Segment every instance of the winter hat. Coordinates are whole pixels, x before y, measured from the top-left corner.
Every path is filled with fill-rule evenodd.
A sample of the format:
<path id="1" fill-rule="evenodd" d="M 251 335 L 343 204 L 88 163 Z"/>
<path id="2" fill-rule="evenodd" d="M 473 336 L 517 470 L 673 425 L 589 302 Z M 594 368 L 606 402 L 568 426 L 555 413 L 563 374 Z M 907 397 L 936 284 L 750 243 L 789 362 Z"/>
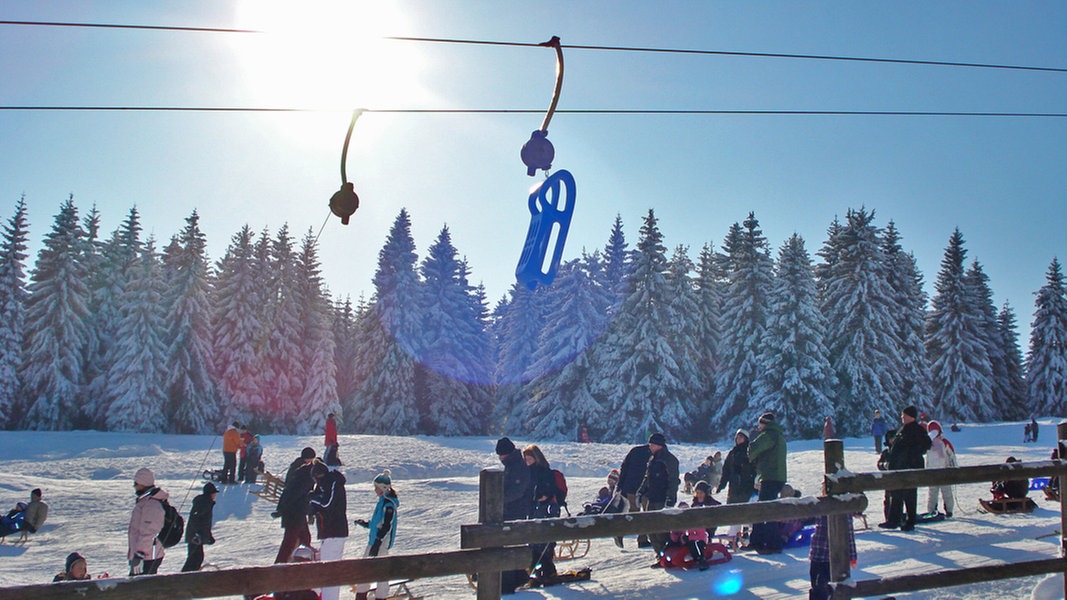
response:
<path id="1" fill-rule="evenodd" d="M 697 483 L 695 487 L 695 491 L 703 490 L 706 494 L 710 494 L 710 485 L 706 480 L 702 480 Z"/>
<path id="2" fill-rule="evenodd" d="M 943 435 L 943 430 L 941 425 L 936 421 L 930 421 L 927 426 L 927 429 L 931 439 Z"/>
<path id="3" fill-rule="evenodd" d="M 902 414 L 906 414 L 907 415 L 914 419 L 918 419 L 918 412 L 917 408 L 913 405 L 909 405 L 902 410 Z"/>
<path id="4" fill-rule="evenodd" d="M 743 435 L 747 441 L 750 439 L 750 435 L 748 431 L 742 428 L 741 428 L 736 431 L 734 438 L 735 436 L 735 439 L 737 435 Z"/>
<path id="5" fill-rule="evenodd" d="M 149 468 L 141 468 L 135 473 L 134 482 L 137 484 L 148 487 L 154 486 L 154 474 Z"/>
<path id="6" fill-rule="evenodd" d="M 211 482 L 207 482 L 203 487 L 203 494 L 208 495 L 218 493 L 218 488 Z"/>
<path id="7" fill-rule="evenodd" d="M 612 468 L 608 475 L 607 479 L 609 487 L 613 488 L 618 482 L 620 477 L 620 473 L 618 469 Z"/>
<path id="8" fill-rule="evenodd" d="M 316 454 L 314 449 L 310 447 L 305 447 L 301 453 L 301 458 L 305 460 L 312 459 L 316 458 Z"/>
<path id="9" fill-rule="evenodd" d="M 759 417 L 758 422 L 761 423 L 766 424 L 775 422 L 775 416 L 773 412 L 763 412 L 763 414 Z"/>
<path id="10" fill-rule="evenodd" d="M 41 489 L 39 488 L 35 488 L 35 489 L 31 491 L 31 497 L 41 498 L 39 497 L 41 497 L 43 493 Z"/>
<path id="11" fill-rule="evenodd" d="M 329 468 L 324 462 L 316 460 L 312 464 L 311 470 L 311 474 L 313 478 L 317 478 L 325 475 L 329 472 Z"/>
<path id="12" fill-rule="evenodd" d="M 495 451 L 498 456 L 508 455 L 514 452 L 516 448 L 513 442 L 507 437 L 501 437 L 496 444 Z"/>
<path id="13" fill-rule="evenodd" d="M 72 569 L 75 563 L 79 561 L 84 562 L 87 560 L 85 558 L 81 553 L 77 552 L 72 552 L 67 556 L 65 564 L 65 572 L 69 573 Z"/>
<path id="14" fill-rule="evenodd" d="M 16 505 L 16 510 L 21 511 L 25 511 L 28 507 L 27 503 L 23 502 L 17 502 Z"/>
<path id="15" fill-rule="evenodd" d="M 661 433 L 657 432 L 650 435 L 648 442 L 650 444 L 654 444 L 662 446 L 666 446 L 666 441 L 665 436 Z"/>
<path id="16" fill-rule="evenodd" d="M 383 472 L 374 478 L 373 482 L 376 488 L 382 489 L 383 491 L 387 491 L 391 489 L 391 473 L 390 469 L 384 469 Z"/>

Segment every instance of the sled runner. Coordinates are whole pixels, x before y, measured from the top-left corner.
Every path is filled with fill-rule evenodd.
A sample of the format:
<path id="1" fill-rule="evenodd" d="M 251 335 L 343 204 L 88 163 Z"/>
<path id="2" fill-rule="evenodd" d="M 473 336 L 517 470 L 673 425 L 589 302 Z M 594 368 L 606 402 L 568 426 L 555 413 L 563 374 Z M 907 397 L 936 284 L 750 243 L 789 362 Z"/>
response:
<path id="1" fill-rule="evenodd" d="M 279 500 L 284 486 L 284 480 L 268 471 L 264 470 L 262 473 L 263 477 L 262 489 L 251 491 L 252 494 L 276 504 Z"/>
<path id="2" fill-rule="evenodd" d="M 578 540 L 562 541 L 556 543 L 554 556 L 556 561 L 576 559 L 586 557 L 590 548 L 590 539 L 576 539 Z"/>
<path id="3" fill-rule="evenodd" d="M 1016 514 L 1014 513 L 1028 514 L 1033 512 L 1037 505 L 1031 498 L 1006 498 L 990 500 L 980 499 L 981 511 L 996 514 Z"/>
<path id="4" fill-rule="evenodd" d="M 209 469 L 203 471 L 202 478 L 209 481 L 218 482 L 223 482 L 223 477 L 224 471 L 221 469 L 215 469 L 213 470 Z"/>
<path id="5" fill-rule="evenodd" d="M 538 577 L 531 577 L 528 583 L 527 583 L 519 589 L 526 589 L 544 587 L 577 581 L 586 581 L 591 579 L 591 569 L 587 567 L 577 570 L 570 570 L 558 573 L 552 576 Z"/>
<path id="6" fill-rule="evenodd" d="M 660 565 L 665 568 L 676 568 L 689 569 L 697 566 L 697 561 L 691 556 L 687 547 L 679 545 L 671 545 L 666 548 L 660 559 Z M 721 543 L 713 542 L 706 545 L 703 553 L 708 566 L 728 562 L 733 559 L 730 551 Z"/>

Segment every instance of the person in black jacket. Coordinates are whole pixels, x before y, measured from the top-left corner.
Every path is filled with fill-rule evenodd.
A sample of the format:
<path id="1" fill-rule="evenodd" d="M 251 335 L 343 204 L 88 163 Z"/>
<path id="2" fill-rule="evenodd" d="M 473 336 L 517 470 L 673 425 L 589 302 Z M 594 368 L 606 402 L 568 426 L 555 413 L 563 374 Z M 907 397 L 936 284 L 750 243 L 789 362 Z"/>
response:
<path id="1" fill-rule="evenodd" d="M 272 513 L 272 517 L 281 517 L 281 525 L 284 531 L 283 539 L 276 557 L 275 564 L 288 562 L 292 552 L 299 545 L 310 545 L 311 539 L 307 518 L 309 494 L 313 487 L 312 466 L 315 461 L 315 450 L 306 446 L 302 451 L 301 456 L 292 463 L 287 472 L 283 489 L 279 499 L 276 511 Z"/>
<path id="2" fill-rule="evenodd" d="M 903 409 L 901 416 L 902 426 L 897 432 L 890 445 L 887 466 L 888 470 L 917 469 L 925 468 L 924 454 L 931 448 L 932 443 L 925 429 L 917 422 L 918 412 L 915 406 L 909 406 Z M 895 529 L 899 527 L 902 531 L 910 531 L 914 529 L 917 516 L 917 488 L 890 491 L 890 506 L 887 521 L 879 524 L 879 527 L 886 529 Z"/>
<path id="3" fill-rule="evenodd" d="M 324 561 L 339 560 L 343 558 L 345 541 L 349 535 L 347 515 L 347 502 L 345 488 L 346 479 L 339 470 L 332 470 L 323 463 L 317 462 L 312 464 L 312 475 L 316 485 L 310 494 L 308 512 L 316 517 L 317 536 L 320 541 L 320 560 Z M 322 587 L 322 600 L 338 600 L 340 587 Z"/>
<path id="4" fill-rule="evenodd" d="M 218 492 L 217 488 L 211 481 L 204 485 L 202 494 L 197 496 L 193 500 L 186 526 L 185 537 L 188 552 L 186 561 L 181 570 L 182 572 L 199 571 L 203 563 L 204 557 L 204 545 L 214 544 L 215 540 L 211 532 L 213 517 L 213 508 Z"/>
<path id="5" fill-rule="evenodd" d="M 638 491 L 645 511 L 652 511 L 675 506 L 677 499 L 677 492 L 680 484 L 678 459 L 667 449 L 665 437 L 662 433 L 652 433 L 648 445 L 652 453 L 647 466 L 645 476 Z M 656 561 L 652 566 L 656 568 L 661 566 L 660 558 L 670 539 L 669 532 L 649 534 L 649 539 L 656 554 Z"/>
<path id="6" fill-rule="evenodd" d="M 727 504 L 744 503 L 749 502 L 755 491 L 755 468 L 751 463 L 748 456 L 749 432 L 744 429 L 738 429 L 734 436 L 735 446 L 728 453 L 723 463 L 723 473 L 715 493 L 720 492 L 728 487 Z M 741 544 L 738 538 L 742 532 L 742 525 L 731 525 L 728 531 L 731 546 L 736 550 Z"/>
<path id="7" fill-rule="evenodd" d="M 521 453 L 509 438 L 503 437 L 496 442 L 495 451 L 504 467 L 503 493 L 504 507 L 503 520 L 507 521 L 528 519 L 532 494 L 532 486 L 529 469 Z M 501 580 L 502 593 L 513 593 L 519 586 L 528 581 L 528 573 L 524 570 L 502 571 Z"/>
<path id="8" fill-rule="evenodd" d="M 641 507 L 637 499 L 637 492 L 644 478 L 647 465 L 652 453 L 647 443 L 633 447 L 627 454 L 619 470 L 619 476 L 617 486 L 617 490 L 628 502 L 630 512 L 639 512 Z M 652 546 L 647 536 L 643 534 L 638 536 L 638 547 L 643 548 Z M 615 537 L 615 543 L 619 548 L 623 548 L 623 536 Z"/>
<path id="9" fill-rule="evenodd" d="M 532 487 L 530 517 L 535 518 L 549 518 L 561 516 L 557 497 L 559 493 L 551 467 L 540 448 L 535 443 L 525 447 L 522 452 L 524 460 L 529 469 Z M 554 561 L 555 542 L 530 545 L 532 561 L 531 574 L 543 578 L 557 575 L 557 571 Z"/>

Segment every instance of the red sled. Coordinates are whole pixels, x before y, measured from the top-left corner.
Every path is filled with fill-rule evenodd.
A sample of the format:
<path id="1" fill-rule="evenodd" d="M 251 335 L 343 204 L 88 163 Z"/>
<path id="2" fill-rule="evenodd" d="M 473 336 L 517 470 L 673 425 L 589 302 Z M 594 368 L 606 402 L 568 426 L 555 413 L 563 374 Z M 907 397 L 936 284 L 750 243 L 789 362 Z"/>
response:
<path id="1" fill-rule="evenodd" d="M 688 569 L 697 567 L 697 562 L 690 554 L 688 547 L 680 545 L 671 545 L 666 548 L 660 559 L 661 566 L 665 568 L 677 568 Z M 703 553 L 708 566 L 732 561 L 732 555 L 725 545 L 713 542 L 706 545 Z"/>

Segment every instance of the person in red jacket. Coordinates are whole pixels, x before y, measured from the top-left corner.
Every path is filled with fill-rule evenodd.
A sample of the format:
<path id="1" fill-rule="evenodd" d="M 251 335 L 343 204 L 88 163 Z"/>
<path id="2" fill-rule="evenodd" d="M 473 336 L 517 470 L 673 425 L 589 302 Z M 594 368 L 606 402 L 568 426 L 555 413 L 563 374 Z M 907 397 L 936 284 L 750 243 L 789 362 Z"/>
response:
<path id="1" fill-rule="evenodd" d="M 329 413 L 325 425 L 325 448 L 323 460 L 329 466 L 341 466 L 343 463 L 339 460 L 338 451 L 339 446 L 338 442 L 336 420 L 334 413 Z"/>

